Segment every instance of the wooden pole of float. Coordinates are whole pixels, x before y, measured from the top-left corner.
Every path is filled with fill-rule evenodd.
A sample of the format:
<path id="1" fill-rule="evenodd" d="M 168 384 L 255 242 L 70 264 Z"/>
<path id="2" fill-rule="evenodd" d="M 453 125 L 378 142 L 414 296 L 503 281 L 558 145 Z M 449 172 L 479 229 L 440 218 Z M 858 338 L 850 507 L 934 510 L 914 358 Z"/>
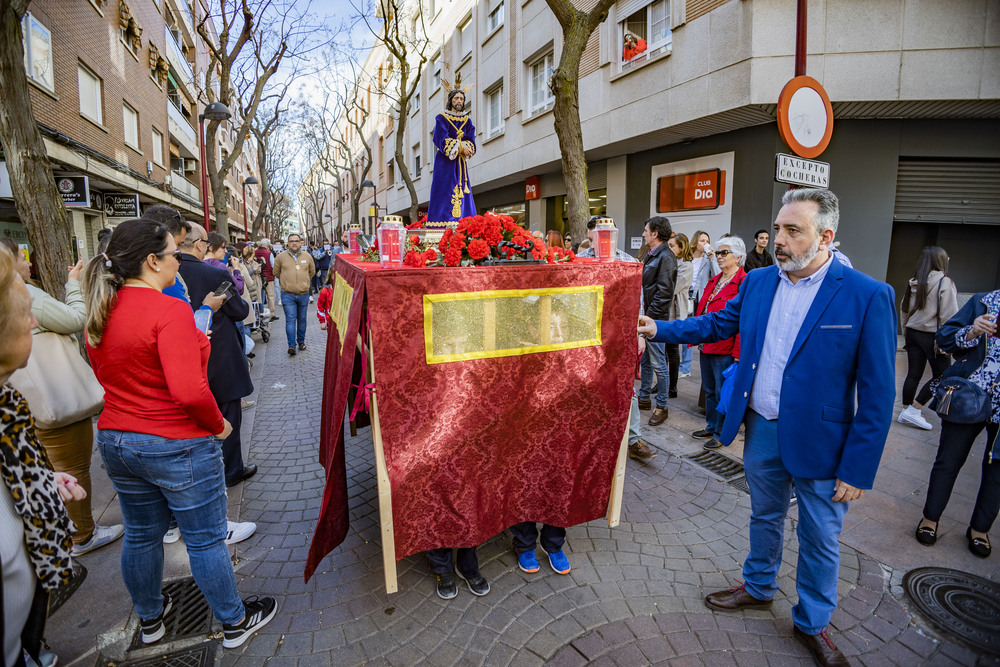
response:
<path id="1" fill-rule="evenodd" d="M 387 469 L 381 433 L 376 391 L 373 386 L 370 395 L 370 413 L 375 455 L 381 531 L 384 574 L 387 593 L 394 593 L 398 591 L 392 511 L 392 500 L 391 487 Z M 370 328 L 368 334 L 368 354 L 369 368 L 365 369 L 369 375 L 366 384 L 375 384 L 374 355 Z M 359 344 L 363 343 L 359 335 Z"/>
<path id="2" fill-rule="evenodd" d="M 608 522 L 608 526 L 612 528 L 619 525 L 627 459 L 628 438 L 629 430 L 627 423 L 622 439 L 612 482 L 607 516 Z"/>

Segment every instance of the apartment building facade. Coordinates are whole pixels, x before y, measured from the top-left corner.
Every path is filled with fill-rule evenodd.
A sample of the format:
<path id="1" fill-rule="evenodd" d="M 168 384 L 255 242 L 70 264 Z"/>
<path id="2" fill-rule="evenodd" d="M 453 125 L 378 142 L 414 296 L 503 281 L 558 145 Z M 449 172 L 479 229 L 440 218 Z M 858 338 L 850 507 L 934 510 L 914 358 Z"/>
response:
<path id="1" fill-rule="evenodd" d="M 841 247 L 860 269 L 899 288 L 912 271 L 919 251 L 928 243 L 946 246 L 961 291 L 1000 287 L 1000 153 L 1000 5 L 983 0 L 943 3 L 917 0 L 841 2 L 813 0 L 808 3 L 808 74 L 821 81 L 832 101 L 835 118 L 832 142 L 819 159 L 831 164 L 831 188 L 842 198 Z M 618 221 L 623 250 L 637 249 L 645 218 L 665 214 L 679 232 L 706 230 L 715 238 L 728 231 L 750 239 L 757 229 L 771 227 L 785 185 L 774 182 L 775 154 L 791 152 L 780 139 L 775 119 L 779 91 L 794 75 L 796 0 L 619 0 L 589 41 L 580 70 L 580 110 L 588 164 L 591 213 L 606 213 Z M 532 229 L 565 229 L 566 203 L 548 81 L 560 55 L 561 29 L 543 0 L 424 1 L 422 8 L 433 46 L 407 130 L 408 161 L 424 211 L 430 191 L 433 119 L 445 104 L 439 81 L 461 73 L 463 82 L 475 82 L 472 100 L 478 150 L 469 166 L 477 207 L 520 215 Z M 391 158 L 380 153 L 372 170 L 381 210 L 406 215 L 410 200 Z M 675 193 L 690 176 L 714 174 L 714 197 L 698 203 Z M 387 112 L 371 128 L 370 142 L 393 146 L 392 116 Z M 625 34 L 641 37 L 646 49 L 626 60 Z M 383 65 L 375 49 L 364 65 L 367 76 Z M 984 250 L 993 260 L 980 262 Z"/>
<path id="2" fill-rule="evenodd" d="M 42 133 L 56 181 L 71 216 L 75 253 L 87 260 L 96 252 L 98 230 L 137 216 L 148 206 L 161 203 L 177 208 L 188 220 L 202 220 L 198 115 L 207 100 L 201 90 L 209 61 L 208 50 L 195 28 L 208 9 L 200 0 L 86 0 L 70 3 L 53 0 L 34 0 L 23 21 L 25 64 L 34 116 Z M 248 145 L 238 167 L 228 177 L 231 238 L 243 238 L 242 181 L 257 170 L 253 146 Z M 0 232 L 31 250 L 24 227 L 18 218 L 8 180 L 0 179 Z M 232 133 L 220 131 L 218 155 L 232 149 Z M 248 218 L 255 214 L 259 198 L 255 188 L 248 200 Z M 0 176 L 6 176 L 6 164 L 0 165 Z"/>

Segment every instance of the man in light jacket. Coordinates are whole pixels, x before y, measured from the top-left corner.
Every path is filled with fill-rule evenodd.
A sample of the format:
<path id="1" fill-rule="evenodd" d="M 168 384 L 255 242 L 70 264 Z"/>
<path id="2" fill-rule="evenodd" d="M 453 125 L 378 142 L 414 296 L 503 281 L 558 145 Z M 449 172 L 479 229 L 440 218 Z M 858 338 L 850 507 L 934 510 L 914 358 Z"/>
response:
<path id="1" fill-rule="evenodd" d="M 300 234 L 292 233 L 287 237 L 288 249 L 275 256 L 273 267 L 273 275 L 281 283 L 281 299 L 286 321 L 286 335 L 289 355 L 296 355 L 296 345 L 301 352 L 306 349 L 305 340 L 310 284 L 316 272 L 315 264 L 310 254 L 302 249 L 302 240 Z"/>

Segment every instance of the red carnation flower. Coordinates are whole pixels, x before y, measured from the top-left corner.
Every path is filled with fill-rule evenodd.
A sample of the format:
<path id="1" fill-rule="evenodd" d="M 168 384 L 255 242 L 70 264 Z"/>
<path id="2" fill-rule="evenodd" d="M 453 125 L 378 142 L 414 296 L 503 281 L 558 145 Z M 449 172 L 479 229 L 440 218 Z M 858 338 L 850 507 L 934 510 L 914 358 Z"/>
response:
<path id="1" fill-rule="evenodd" d="M 487 257 L 490 253 L 490 247 L 488 243 L 481 239 L 474 239 L 469 244 L 468 249 L 468 253 L 471 258 L 477 260 Z"/>
<path id="2" fill-rule="evenodd" d="M 444 259 L 447 266 L 458 266 L 461 261 L 462 253 L 461 255 L 461 250 L 454 248 L 450 248 L 444 252 Z"/>
<path id="3" fill-rule="evenodd" d="M 425 254 L 428 260 L 432 262 L 437 260 L 437 254 L 433 248 L 428 248 Z"/>
<path id="4" fill-rule="evenodd" d="M 419 245 L 420 241 L 419 236 L 415 235 L 412 235 L 408 237 L 409 242 L 413 245 Z"/>

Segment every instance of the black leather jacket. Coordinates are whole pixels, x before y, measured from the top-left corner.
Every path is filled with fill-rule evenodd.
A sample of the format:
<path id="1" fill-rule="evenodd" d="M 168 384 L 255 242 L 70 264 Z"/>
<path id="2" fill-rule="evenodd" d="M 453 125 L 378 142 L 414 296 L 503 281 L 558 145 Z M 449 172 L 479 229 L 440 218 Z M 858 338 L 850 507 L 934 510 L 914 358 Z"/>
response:
<path id="1" fill-rule="evenodd" d="M 645 314 L 656 320 L 668 320 L 673 296 L 677 273 L 677 263 L 673 252 L 669 248 L 665 241 L 655 249 L 650 251 L 645 257 L 642 281 L 643 298 L 645 305 Z"/>

